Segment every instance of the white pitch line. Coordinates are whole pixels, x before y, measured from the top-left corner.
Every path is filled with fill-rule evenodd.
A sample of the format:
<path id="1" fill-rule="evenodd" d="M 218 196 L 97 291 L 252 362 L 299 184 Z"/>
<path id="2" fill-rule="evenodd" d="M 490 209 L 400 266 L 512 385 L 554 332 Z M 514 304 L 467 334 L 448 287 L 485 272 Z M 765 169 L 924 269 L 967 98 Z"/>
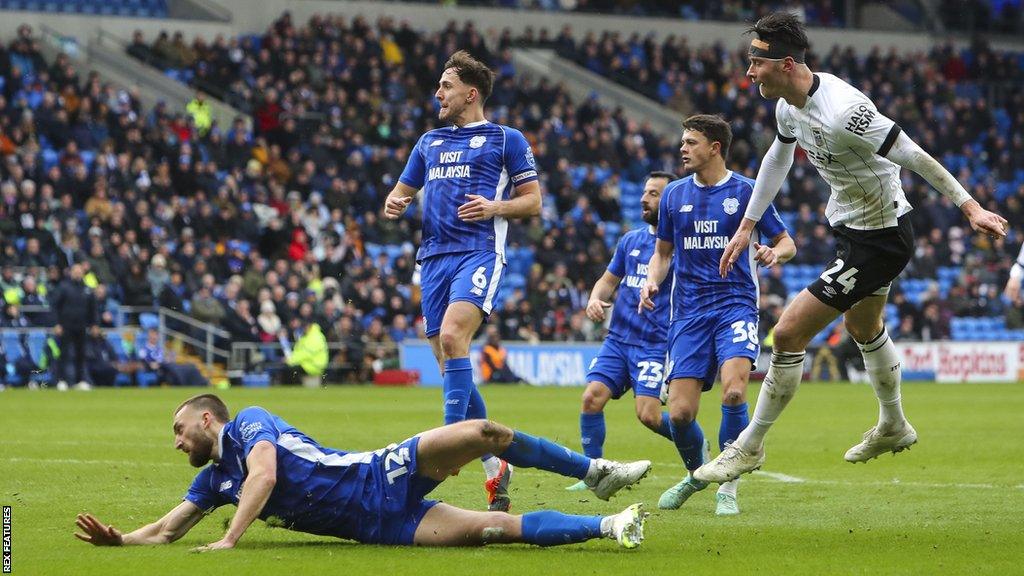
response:
<path id="1" fill-rule="evenodd" d="M 754 474 L 775 480 L 784 483 L 804 483 L 808 480 L 801 478 L 781 473 L 757 470 L 752 473 Z"/>

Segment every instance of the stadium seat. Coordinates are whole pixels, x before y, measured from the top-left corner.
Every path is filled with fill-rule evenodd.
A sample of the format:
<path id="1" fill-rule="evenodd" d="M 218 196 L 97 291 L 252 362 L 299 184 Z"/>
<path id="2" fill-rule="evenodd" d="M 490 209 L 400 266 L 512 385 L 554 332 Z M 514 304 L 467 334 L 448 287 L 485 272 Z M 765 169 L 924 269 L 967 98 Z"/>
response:
<path id="1" fill-rule="evenodd" d="M 158 329 L 160 324 L 159 316 L 157 314 L 145 312 L 139 315 L 139 324 L 143 330 Z"/>
<path id="2" fill-rule="evenodd" d="M 159 376 L 157 373 L 148 371 L 141 371 L 136 373 L 136 381 L 139 388 L 146 388 L 157 385 L 159 382 Z"/>

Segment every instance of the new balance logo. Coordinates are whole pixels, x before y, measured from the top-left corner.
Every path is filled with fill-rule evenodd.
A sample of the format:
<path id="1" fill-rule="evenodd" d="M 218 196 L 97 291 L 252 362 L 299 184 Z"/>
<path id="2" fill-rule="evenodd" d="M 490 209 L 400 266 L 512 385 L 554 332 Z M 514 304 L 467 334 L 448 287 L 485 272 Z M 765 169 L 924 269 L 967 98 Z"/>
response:
<path id="1" fill-rule="evenodd" d="M 429 145 L 430 147 L 439 146 L 443 144 L 445 140 L 441 139 L 436 139 Z"/>
<path id="2" fill-rule="evenodd" d="M 639 249 L 635 249 L 631 251 L 629 255 L 632 257 L 637 257 L 640 255 L 640 251 Z"/>
<path id="3" fill-rule="evenodd" d="M 232 480 L 226 480 L 220 484 L 219 491 L 225 491 L 230 489 L 234 485 L 233 484 Z"/>
<path id="4" fill-rule="evenodd" d="M 684 205 L 680 208 L 679 212 L 682 213 L 692 212 L 693 208 L 693 205 Z"/>

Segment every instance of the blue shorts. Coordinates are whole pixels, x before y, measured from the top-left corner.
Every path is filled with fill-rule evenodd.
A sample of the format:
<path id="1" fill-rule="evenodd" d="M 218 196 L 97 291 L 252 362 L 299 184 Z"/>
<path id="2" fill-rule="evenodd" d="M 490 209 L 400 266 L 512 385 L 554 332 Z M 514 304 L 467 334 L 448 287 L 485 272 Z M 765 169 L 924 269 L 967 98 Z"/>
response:
<path id="1" fill-rule="evenodd" d="M 441 482 L 418 475 L 417 452 L 419 437 L 417 436 L 389 446 L 381 453 L 374 456 L 373 467 L 374 487 L 372 491 L 379 523 L 374 530 L 367 531 L 361 541 L 365 543 L 396 545 L 412 545 L 416 530 L 425 515 L 438 501 L 423 499 Z"/>
<path id="2" fill-rule="evenodd" d="M 703 381 L 703 391 L 711 390 L 720 365 L 729 359 L 741 357 L 756 361 L 759 353 L 758 328 L 758 316 L 756 311 L 745 308 L 731 308 L 707 313 L 690 315 L 673 321 L 670 326 L 669 346 L 670 362 L 668 381 L 681 378 L 693 378 Z"/>
<path id="3" fill-rule="evenodd" d="M 425 333 L 428 338 L 438 334 L 445 312 L 451 303 L 459 301 L 469 301 L 482 310 L 485 316 L 490 314 L 500 286 L 505 266 L 502 255 L 489 251 L 474 251 L 468 252 L 440 254 L 421 260 L 420 280 Z"/>
<path id="4" fill-rule="evenodd" d="M 606 339 L 591 364 L 587 376 L 587 382 L 597 381 L 604 384 L 611 390 L 613 399 L 618 399 L 631 387 L 635 396 L 647 396 L 659 399 L 664 379 L 665 352 L 663 347 L 630 345 L 611 339 Z"/>

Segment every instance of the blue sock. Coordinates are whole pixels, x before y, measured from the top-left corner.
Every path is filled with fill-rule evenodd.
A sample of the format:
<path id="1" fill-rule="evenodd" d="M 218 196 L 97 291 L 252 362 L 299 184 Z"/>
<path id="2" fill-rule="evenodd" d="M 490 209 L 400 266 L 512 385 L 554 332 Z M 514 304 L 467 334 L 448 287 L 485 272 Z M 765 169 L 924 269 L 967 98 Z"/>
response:
<path id="1" fill-rule="evenodd" d="M 657 432 L 660 435 L 670 440 L 673 440 L 671 420 L 669 416 L 668 412 L 662 412 L 661 425 Z"/>
<path id="2" fill-rule="evenodd" d="M 721 407 L 722 413 L 722 419 L 719 434 L 719 439 L 720 449 L 724 449 L 727 443 L 735 441 L 741 432 L 749 425 L 748 407 L 746 402 L 736 406 L 728 406 L 723 404 Z"/>
<path id="3" fill-rule="evenodd" d="M 485 403 L 476 385 L 473 385 L 469 396 L 467 411 L 465 419 L 487 419 L 487 412 Z"/>
<path id="4" fill-rule="evenodd" d="M 600 458 L 603 454 L 603 446 L 606 434 L 605 420 L 603 412 L 595 414 L 580 413 L 580 426 L 582 447 L 585 455 L 590 458 Z"/>
<path id="5" fill-rule="evenodd" d="M 703 449 L 704 437 L 703 432 L 697 421 L 694 420 L 686 424 L 680 426 L 672 425 L 672 432 L 673 440 L 687 470 L 693 471 L 700 467 L 703 463 Z"/>
<path id="6" fill-rule="evenodd" d="M 579 479 L 584 479 L 590 467 L 591 459 L 552 442 L 544 438 L 534 437 L 519 431 L 514 431 L 513 440 L 507 449 L 498 456 L 513 465 L 526 468 L 536 468 Z"/>
<path id="7" fill-rule="evenodd" d="M 466 418 L 471 392 L 474 388 L 472 377 L 472 367 L 469 357 L 445 360 L 445 371 L 443 381 L 444 403 L 444 420 L 446 425 L 462 421 Z"/>
<path id="8" fill-rule="evenodd" d="M 550 546 L 582 542 L 587 540 L 601 537 L 601 516 L 586 516 L 570 515 L 555 511 L 544 510 L 523 514 L 521 523 L 522 540 L 527 543 L 543 546 Z"/>

